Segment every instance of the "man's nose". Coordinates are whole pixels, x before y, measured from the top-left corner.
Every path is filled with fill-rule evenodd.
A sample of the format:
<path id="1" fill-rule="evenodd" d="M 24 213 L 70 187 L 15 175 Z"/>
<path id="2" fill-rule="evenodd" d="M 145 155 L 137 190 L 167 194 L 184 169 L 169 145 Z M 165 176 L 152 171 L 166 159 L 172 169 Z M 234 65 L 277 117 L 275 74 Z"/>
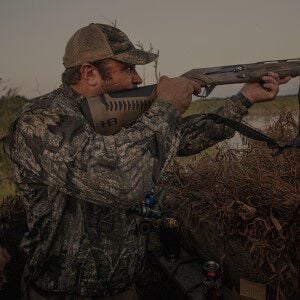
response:
<path id="1" fill-rule="evenodd" d="M 142 83 L 143 81 L 139 74 L 135 71 L 132 75 L 132 82 L 134 85 L 138 85 Z"/>

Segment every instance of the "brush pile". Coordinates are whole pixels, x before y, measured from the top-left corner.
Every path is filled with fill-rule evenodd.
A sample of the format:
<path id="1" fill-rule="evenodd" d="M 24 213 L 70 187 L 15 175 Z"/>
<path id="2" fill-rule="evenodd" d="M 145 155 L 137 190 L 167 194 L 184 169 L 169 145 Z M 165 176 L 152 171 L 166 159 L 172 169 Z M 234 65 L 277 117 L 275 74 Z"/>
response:
<path id="1" fill-rule="evenodd" d="M 24 207 L 19 196 L 15 195 L 16 196 L 0 196 L 0 299 L 20 299 L 21 297 L 20 285 L 25 259 L 20 250 L 20 242 L 27 230 L 26 220 Z"/>
<path id="2" fill-rule="evenodd" d="M 243 149 L 235 150 L 222 148 L 218 150 L 216 155 L 202 154 L 187 163 L 179 160 L 171 166 L 163 178 L 162 185 L 167 191 L 169 207 L 173 210 L 181 224 L 183 240 L 187 246 L 205 260 L 217 260 L 223 268 L 225 282 L 230 286 L 238 286 L 240 277 L 269 285 L 276 291 L 277 299 L 289 299 L 296 296 L 298 285 L 300 255 L 299 250 L 300 158 L 300 151 L 296 149 L 287 150 L 281 155 L 273 157 L 270 150 L 262 143 L 246 140 Z M 291 114 L 283 113 L 279 119 L 267 132 L 274 138 L 281 141 L 291 141 L 297 134 L 297 125 Z"/>
<path id="3" fill-rule="evenodd" d="M 5 280 L 4 272 L 6 264 L 9 262 L 10 258 L 10 257 L 6 249 L 0 246 L 0 290 Z"/>

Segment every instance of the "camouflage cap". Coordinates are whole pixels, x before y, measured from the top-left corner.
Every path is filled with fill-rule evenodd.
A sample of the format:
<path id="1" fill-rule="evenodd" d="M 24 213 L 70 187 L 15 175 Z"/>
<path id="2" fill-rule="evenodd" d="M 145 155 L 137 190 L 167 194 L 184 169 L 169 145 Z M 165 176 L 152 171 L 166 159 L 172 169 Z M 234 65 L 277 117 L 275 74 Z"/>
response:
<path id="1" fill-rule="evenodd" d="M 63 63 L 66 68 L 80 65 L 87 62 L 92 62 L 108 58 L 111 58 L 119 61 L 137 65 L 143 65 L 155 60 L 159 55 L 135 48 L 134 46 L 127 36 L 127 35 L 117 28 L 108 25 L 91 23 L 91 24 L 80 29 L 71 37 L 66 46 L 63 58 Z"/>

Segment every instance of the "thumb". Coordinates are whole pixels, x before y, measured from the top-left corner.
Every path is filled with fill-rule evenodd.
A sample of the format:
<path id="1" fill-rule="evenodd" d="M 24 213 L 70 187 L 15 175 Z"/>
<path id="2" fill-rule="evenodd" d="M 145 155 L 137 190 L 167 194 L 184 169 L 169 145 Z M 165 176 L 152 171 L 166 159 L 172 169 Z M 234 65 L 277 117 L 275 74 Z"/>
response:
<path id="1" fill-rule="evenodd" d="M 165 79 L 169 79 L 169 77 L 165 75 L 162 75 L 159 79 L 159 83 L 162 83 L 160 82 L 167 80 Z"/>
<path id="2" fill-rule="evenodd" d="M 191 81 L 191 82 L 193 86 L 194 90 L 193 94 L 197 96 L 198 95 L 201 93 L 201 88 L 200 84 L 192 80 Z"/>

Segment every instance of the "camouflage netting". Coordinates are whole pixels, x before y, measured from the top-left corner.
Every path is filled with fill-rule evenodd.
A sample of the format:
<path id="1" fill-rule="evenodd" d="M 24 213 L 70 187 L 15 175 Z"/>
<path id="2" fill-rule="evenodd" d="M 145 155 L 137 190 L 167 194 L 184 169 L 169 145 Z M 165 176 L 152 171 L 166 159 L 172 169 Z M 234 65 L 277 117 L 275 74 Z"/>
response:
<path id="1" fill-rule="evenodd" d="M 176 161 L 165 175 L 162 184 L 167 191 L 168 197 L 168 204 L 174 211 L 181 223 L 184 243 L 204 259 L 220 261 L 223 268 L 225 281 L 229 285 L 238 287 L 240 278 L 247 278 L 253 281 L 269 284 L 277 293 L 278 299 L 294 298 L 297 292 L 299 271 L 299 243 L 300 163 L 300 150 L 288 150 L 282 155 L 271 157 L 271 152 L 264 144 L 246 140 L 243 150 L 219 149 L 216 155 L 205 154 L 196 156 L 188 162 Z M 291 141 L 297 134 L 297 126 L 291 114 L 286 113 L 281 115 L 278 121 L 269 130 L 270 135 L 279 140 Z"/>

